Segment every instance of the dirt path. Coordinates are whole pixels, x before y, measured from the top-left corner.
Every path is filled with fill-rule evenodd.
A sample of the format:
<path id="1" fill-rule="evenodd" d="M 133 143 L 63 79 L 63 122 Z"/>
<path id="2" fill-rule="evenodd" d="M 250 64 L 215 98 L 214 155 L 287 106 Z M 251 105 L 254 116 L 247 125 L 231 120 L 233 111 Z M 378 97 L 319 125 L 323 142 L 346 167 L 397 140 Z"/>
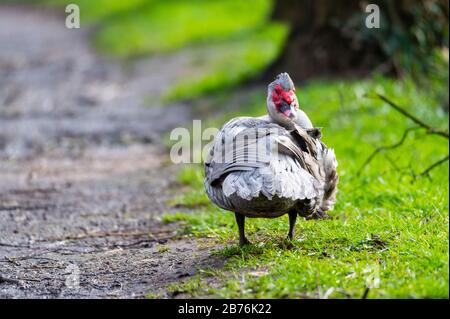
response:
<path id="1" fill-rule="evenodd" d="M 172 240 L 176 230 L 159 226 L 157 216 L 168 210 L 165 206 L 173 181 L 175 167 L 170 165 L 162 141 L 162 134 L 189 121 L 190 115 L 184 105 L 160 106 L 158 100 L 160 95 L 186 67 L 187 60 L 180 54 L 137 61 L 125 67 L 99 57 L 89 48 L 89 29 L 69 30 L 64 27 L 64 18 L 53 13 L 18 7 L 0 7 L 0 298 L 142 297 L 182 277 L 192 275 L 200 264 L 212 263 L 208 249 L 186 239 Z"/>

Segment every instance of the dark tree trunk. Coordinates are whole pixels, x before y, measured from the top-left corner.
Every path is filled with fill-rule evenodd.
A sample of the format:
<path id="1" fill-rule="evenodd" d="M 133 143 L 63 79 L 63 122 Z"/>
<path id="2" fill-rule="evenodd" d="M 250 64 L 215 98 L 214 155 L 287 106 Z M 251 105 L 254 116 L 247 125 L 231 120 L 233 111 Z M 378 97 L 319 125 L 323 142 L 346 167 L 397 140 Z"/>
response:
<path id="1" fill-rule="evenodd" d="M 356 77 L 363 77 L 376 70 L 380 73 L 387 74 L 392 74 L 398 71 L 394 58 L 396 51 L 402 50 L 401 41 L 406 41 L 414 46 L 415 36 L 411 31 L 411 27 L 414 23 L 414 12 L 421 12 L 423 20 L 435 19 L 424 15 L 431 13 L 429 0 L 383 0 L 371 1 L 349 0 L 276 0 L 272 19 L 288 23 L 291 27 L 291 31 L 282 54 L 266 73 L 266 77 L 271 78 L 280 72 L 288 71 L 295 81 L 304 81 L 311 78 Z M 365 27 L 365 20 L 368 14 L 364 10 L 369 2 L 378 4 L 381 14 L 381 29 L 369 29 Z M 448 21 L 448 0 L 437 1 L 443 8 L 443 19 Z M 398 45 L 391 54 L 385 44 L 400 39 Z"/>
<path id="2" fill-rule="evenodd" d="M 366 43 L 348 31 L 348 25 L 356 19 L 361 19 L 360 23 L 365 23 L 362 19 L 363 10 L 360 5 L 360 1 L 351 0 L 347 1 L 313 0 L 298 1 L 292 0 L 278 0 L 275 5 L 273 19 L 290 23 L 291 31 L 283 53 L 268 71 L 267 76 L 272 77 L 277 73 L 285 71 L 289 72 L 295 81 L 304 81 L 311 78 L 342 76 L 364 76 L 371 70 L 380 65 L 386 60 L 380 48 L 374 43 Z"/>

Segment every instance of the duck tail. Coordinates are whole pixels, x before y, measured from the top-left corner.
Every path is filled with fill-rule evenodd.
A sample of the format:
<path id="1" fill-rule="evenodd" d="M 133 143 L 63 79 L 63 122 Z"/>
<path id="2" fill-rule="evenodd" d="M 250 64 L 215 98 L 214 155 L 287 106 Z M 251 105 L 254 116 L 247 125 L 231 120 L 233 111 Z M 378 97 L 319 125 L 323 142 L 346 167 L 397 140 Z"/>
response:
<path id="1" fill-rule="evenodd" d="M 319 208 L 323 213 L 329 210 L 332 210 L 336 200 L 337 186 L 339 179 L 336 168 L 337 168 L 337 162 L 334 151 L 333 149 L 328 149 L 324 146 L 323 161 L 323 167 L 325 175 L 322 201 L 321 202 Z"/>

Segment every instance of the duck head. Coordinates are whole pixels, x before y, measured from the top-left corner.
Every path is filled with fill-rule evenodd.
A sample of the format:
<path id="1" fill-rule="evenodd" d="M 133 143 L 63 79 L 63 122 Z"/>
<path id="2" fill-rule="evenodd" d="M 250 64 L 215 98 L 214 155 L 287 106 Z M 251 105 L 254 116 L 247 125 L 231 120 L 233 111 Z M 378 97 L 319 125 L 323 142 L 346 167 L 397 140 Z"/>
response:
<path id="1" fill-rule="evenodd" d="M 293 82 L 288 73 L 282 73 L 277 76 L 275 80 L 268 85 L 267 106 L 267 110 L 269 115 L 276 123 L 289 129 L 293 126 L 293 123 L 297 122 L 299 107 L 298 100 L 295 93 L 295 87 Z"/>

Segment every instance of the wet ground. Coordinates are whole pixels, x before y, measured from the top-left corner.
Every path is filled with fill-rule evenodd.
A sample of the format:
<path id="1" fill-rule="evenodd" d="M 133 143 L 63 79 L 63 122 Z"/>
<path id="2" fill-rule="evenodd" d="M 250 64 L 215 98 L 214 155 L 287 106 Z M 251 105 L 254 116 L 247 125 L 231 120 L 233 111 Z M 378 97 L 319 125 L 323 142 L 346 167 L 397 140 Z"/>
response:
<path id="1" fill-rule="evenodd" d="M 190 66 L 183 54 L 148 58 L 123 64 L 100 57 L 89 46 L 89 28 L 70 30 L 65 28 L 63 16 L 58 13 L 21 7 L 0 7 L 0 298 L 89 298 L 93 297 L 140 298 L 184 277 L 194 274 L 199 266 L 221 264 L 211 256 L 207 244 L 176 236 L 178 230 L 162 225 L 159 221 L 161 214 L 169 210 L 165 204 L 175 187 L 174 176 L 177 168 L 170 163 L 163 141 L 164 134 L 177 126 L 187 125 L 191 117 L 185 104 L 162 106 L 159 96 Z"/>

